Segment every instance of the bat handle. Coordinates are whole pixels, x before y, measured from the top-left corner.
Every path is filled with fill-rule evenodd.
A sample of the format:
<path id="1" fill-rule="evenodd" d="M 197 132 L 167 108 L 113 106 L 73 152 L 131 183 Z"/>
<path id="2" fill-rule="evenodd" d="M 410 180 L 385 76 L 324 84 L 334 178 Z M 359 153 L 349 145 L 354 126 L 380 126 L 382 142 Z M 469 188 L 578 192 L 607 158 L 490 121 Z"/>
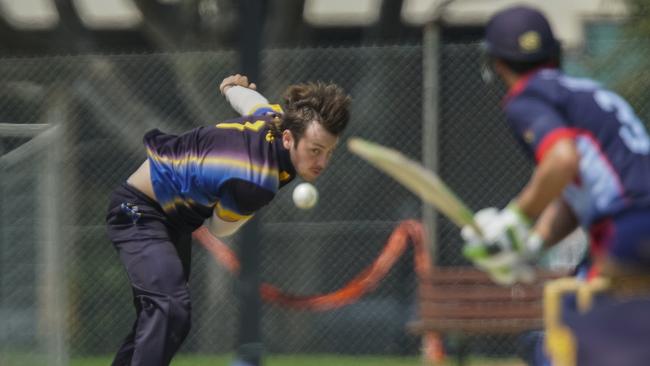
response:
<path id="1" fill-rule="evenodd" d="M 485 237 L 483 231 L 478 225 L 476 222 L 472 221 L 470 224 L 470 225 L 477 235 L 482 239 L 486 238 Z"/>
<path id="2" fill-rule="evenodd" d="M 491 243 L 487 245 L 486 248 L 488 254 L 493 255 L 497 254 L 503 251 L 503 248 L 497 244 L 493 243 Z"/>
<path id="3" fill-rule="evenodd" d="M 493 255 L 501 252 L 503 249 L 502 247 L 495 243 L 488 243 L 486 246 L 487 253 L 491 255 Z M 476 223 L 477 222 L 472 222 L 470 225 L 472 228 L 478 235 L 481 239 L 485 239 L 485 237 L 481 229 Z"/>

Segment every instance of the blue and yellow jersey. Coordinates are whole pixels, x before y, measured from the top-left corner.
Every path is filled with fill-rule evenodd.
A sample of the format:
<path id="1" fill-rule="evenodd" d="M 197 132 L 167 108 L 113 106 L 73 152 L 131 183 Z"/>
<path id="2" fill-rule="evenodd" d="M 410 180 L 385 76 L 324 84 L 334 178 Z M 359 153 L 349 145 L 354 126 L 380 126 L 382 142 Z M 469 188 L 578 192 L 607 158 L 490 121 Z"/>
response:
<path id="1" fill-rule="evenodd" d="M 148 156 L 153 187 L 158 202 L 169 216 L 193 228 L 197 227 L 216 210 L 219 217 L 227 221 L 236 221 L 248 218 L 257 210 L 270 202 L 279 189 L 291 181 L 296 174 L 288 152 L 282 145 L 281 137 L 272 126 L 273 113 L 282 113 L 278 106 L 263 106 L 255 110 L 256 114 L 226 121 L 213 125 L 196 128 L 181 135 L 170 135 L 157 130 L 150 131 L 143 137 Z"/>

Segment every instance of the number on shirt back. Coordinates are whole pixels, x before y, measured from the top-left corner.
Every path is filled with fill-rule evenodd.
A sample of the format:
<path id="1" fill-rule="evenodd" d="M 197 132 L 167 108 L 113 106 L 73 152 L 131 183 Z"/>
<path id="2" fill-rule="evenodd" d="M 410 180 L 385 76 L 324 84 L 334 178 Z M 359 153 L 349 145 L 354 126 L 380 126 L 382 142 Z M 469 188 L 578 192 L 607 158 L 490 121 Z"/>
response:
<path id="1" fill-rule="evenodd" d="M 599 89 L 594 92 L 594 98 L 597 104 L 604 110 L 610 112 L 616 112 L 616 118 L 621 124 L 619 131 L 619 135 L 629 149 L 633 152 L 644 155 L 650 153 L 650 139 L 642 123 L 630 106 L 622 97 L 608 90 Z"/>
<path id="2" fill-rule="evenodd" d="M 560 83 L 571 90 L 580 91 L 594 91 L 594 99 L 600 108 L 608 112 L 615 112 L 617 120 L 622 124 L 619 130 L 619 135 L 625 144 L 632 152 L 647 155 L 650 151 L 650 139 L 642 122 L 636 115 L 630 105 L 621 97 L 617 94 L 607 90 L 601 89 L 597 83 L 591 80 L 564 76 L 559 78 Z"/>

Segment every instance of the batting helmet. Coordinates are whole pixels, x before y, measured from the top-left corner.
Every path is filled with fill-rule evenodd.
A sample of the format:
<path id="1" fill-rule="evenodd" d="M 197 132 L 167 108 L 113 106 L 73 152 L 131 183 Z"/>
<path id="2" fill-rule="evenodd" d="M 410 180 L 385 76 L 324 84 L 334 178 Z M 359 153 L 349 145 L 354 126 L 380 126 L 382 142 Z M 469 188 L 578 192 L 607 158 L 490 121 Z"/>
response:
<path id="1" fill-rule="evenodd" d="M 496 13 L 488 22 L 485 32 L 485 47 L 488 55 L 510 61 L 523 62 L 536 62 L 552 58 L 559 55 L 560 49 L 560 43 L 555 37 L 546 17 L 539 11 L 533 8 L 524 6 L 514 6 Z"/>

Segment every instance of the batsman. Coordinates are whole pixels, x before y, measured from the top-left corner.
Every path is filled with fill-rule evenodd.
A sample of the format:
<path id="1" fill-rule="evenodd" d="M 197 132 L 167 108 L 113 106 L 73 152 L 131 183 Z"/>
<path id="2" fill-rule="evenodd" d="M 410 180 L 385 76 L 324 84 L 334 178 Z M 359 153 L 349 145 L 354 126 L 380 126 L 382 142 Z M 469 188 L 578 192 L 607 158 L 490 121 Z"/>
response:
<path id="1" fill-rule="evenodd" d="M 507 124 L 536 165 L 531 177 L 518 195 L 504 209 L 488 208 L 478 211 L 475 219 L 482 232 L 482 237 L 469 227 L 462 229 L 462 235 L 466 242 L 464 253 L 474 264 L 488 273 L 499 283 L 508 284 L 531 279 L 531 264 L 547 248 L 557 243 L 580 226 L 589 234 L 589 252 L 585 262 L 576 271 L 577 276 L 586 279 L 602 276 L 610 280 L 611 293 L 608 301 L 594 307 L 590 313 L 566 321 L 578 341 L 577 363 L 583 365 L 640 365 L 650 359 L 648 347 L 635 347 L 650 339 L 650 327 L 638 320 L 648 318 L 649 308 L 638 304 L 647 304 L 650 292 L 650 139 L 643 123 L 624 99 L 593 80 L 568 76 L 561 69 L 561 46 L 545 16 L 535 8 L 516 6 L 498 12 L 489 20 L 485 31 L 486 75 L 494 75 L 509 88 L 502 101 Z"/>

